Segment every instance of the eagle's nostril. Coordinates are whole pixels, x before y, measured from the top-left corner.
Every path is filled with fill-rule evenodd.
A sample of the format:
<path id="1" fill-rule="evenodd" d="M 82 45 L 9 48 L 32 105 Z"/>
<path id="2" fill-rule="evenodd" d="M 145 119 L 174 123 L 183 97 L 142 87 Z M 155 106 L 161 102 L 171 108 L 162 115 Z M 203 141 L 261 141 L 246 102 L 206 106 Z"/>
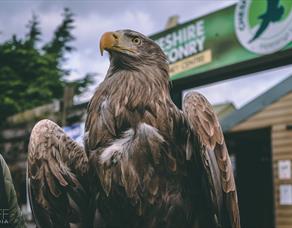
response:
<path id="1" fill-rule="evenodd" d="M 118 36 L 114 33 L 112 35 L 116 41 L 117 39 L 118 41 Z"/>

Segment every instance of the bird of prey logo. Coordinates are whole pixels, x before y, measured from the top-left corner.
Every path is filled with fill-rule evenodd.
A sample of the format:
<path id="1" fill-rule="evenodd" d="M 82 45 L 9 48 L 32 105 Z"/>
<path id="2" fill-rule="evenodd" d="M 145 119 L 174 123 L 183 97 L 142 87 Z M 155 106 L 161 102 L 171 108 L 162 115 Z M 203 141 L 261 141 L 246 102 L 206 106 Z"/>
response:
<path id="1" fill-rule="evenodd" d="M 280 0 L 267 0 L 267 8 L 266 12 L 258 17 L 258 18 L 262 20 L 262 21 L 259 28 L 253 37 L 249 42 L 250 43 L 251 43 L 259 37 L 261 36 L 264 31 L 266 31 L 266 30 L 270 24 L 270 23 L 279 21 L 282 17 L 284 13 L 284 8 L 281 4 L 280 6 Z"/>

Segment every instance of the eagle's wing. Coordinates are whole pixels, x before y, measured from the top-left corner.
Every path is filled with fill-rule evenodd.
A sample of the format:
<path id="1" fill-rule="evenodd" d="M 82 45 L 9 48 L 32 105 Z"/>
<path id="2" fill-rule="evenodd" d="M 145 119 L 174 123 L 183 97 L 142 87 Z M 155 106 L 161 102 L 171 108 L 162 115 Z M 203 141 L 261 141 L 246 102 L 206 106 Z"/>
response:
<path id="1" fill-rule="evenodd" d="M 218 120 L 210 104 L 205 97 L 200 94 L 195 92 L 191 92 L 186 95 L 183 104 L 183 111 L 190 127 L 190 131 L 188 136 L 186 149 L 187 159 L 191 159 L 191 156 L 195 156 L 196 160 L 203 170 L 203 177 L 207 185 L 210 190 L 207 194 L 211 201 L 214 212 L 217 222 L 225 227 L 240 228 L 240 223 L 239 212 L 237 200 L 237 195 L 231 162 L 228 153 L 221 128 Z"/>
<path id="2" fill-rule="evenodd" d="M 27 185 L 30 203 L 37 227 L 88 227 L 85 222 L 88 222 L 88 204 L 87 183 L 86 176 L 88 168 L 88 159 L 84 149 L 68 137 L 58 125 L 49 120 L 42 120 L 35 125 L 31 133 L 28 151 L 28 185 Z"/>

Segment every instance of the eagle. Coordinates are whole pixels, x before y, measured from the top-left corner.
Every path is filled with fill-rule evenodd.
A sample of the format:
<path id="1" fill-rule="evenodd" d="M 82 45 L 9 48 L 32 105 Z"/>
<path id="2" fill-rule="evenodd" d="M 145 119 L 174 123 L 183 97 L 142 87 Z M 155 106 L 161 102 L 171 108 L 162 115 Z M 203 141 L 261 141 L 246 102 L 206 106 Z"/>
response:
<path id="1" fill-rule="evenodd" d="M 236 188 L 230 159 L 219 122 L 210 104 L 204 96 L 196 92 L 190 92 L 184 98 L 182 111 L 173 103 L 169 90 L 169 66 L 166 56 L 157 43 L 141 33 L 127 29 L 104 33 L 100 40 L 101 55 L 106 50 L 109 54 L 110 65 L 104 80 L 97 88 L 87 107 L 87 116 L 85 124 L 84 146 L 79 145 L 67 136 L 57 124 L 47 119 L 39 121 L 34 127 L 31 133 L 28 151 L 28 193 L 33 214 L 37 227 L 92 227 L 167 228 L 226 228 L 240 228 L 240 221 Z"/>

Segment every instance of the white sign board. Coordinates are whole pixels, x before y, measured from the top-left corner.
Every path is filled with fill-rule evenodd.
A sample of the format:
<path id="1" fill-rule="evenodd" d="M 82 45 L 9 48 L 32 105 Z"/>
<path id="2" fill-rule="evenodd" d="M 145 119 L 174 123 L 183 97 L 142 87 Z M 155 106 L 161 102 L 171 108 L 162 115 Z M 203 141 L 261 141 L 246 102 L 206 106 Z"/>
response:
<path id="1" fill-rule="evenodd" d="M 280 185 L 280 205 L 292 205 L 292 185 Z"/>
<path id="2" fill-rule="evenodd" d="M 279 160 L 278 163 L 278 169 L 279 179 L 290 179 L 291 177 L 291 161 L 289 160 Z"/>

